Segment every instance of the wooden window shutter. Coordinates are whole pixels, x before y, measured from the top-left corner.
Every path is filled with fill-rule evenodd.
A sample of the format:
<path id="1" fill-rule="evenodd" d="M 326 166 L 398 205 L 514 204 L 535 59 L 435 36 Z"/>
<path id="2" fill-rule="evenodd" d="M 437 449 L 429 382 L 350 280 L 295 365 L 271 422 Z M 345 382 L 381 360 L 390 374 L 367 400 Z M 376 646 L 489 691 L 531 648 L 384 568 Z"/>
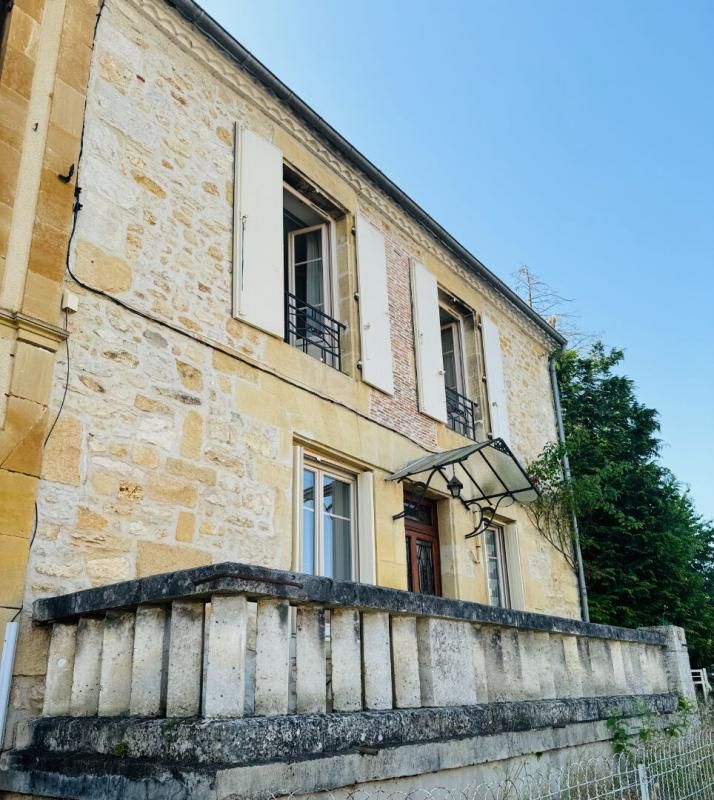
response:
<path id="1" fill-rule="evenodd" d="M 484 315 L 482 319 L 482 334 L 489 413 L 491 424 L 491 433 L 494 438 L 500 437 L 508 444 L 510 444 L 510 429 L 509 425 L 502 356 L 499 330 L 497 326 L 491 319 Z"/>
<path id="2" fill-rule="evenodd" d="M 411 260 L 412 309 L 414 329 L 418 396 L 419 410 L 431 417 L 445 423 L 447 419 L 443 360 L 437 286 L 435 278 L 420 261 Z"/>
<path id="3" fill-rule="evenodd" d="M 234 316 L 270 334 L 283 338 L 284 330 L 283 185 L 283 159 L 281 151 L 270 142 L 247 129 L 237 126 L 234 195 L 234 233 L 233 296 Z"/>
<path id="4" fill-rule="evenodd" d="M 360 304 L 360 328 L 362 377 L 365 382 L 388 394 L 393 394 L 394 388 L 386 262 L 385 243 L 383 234 L 361 216 L 356 216 L 356 241 Z"/>

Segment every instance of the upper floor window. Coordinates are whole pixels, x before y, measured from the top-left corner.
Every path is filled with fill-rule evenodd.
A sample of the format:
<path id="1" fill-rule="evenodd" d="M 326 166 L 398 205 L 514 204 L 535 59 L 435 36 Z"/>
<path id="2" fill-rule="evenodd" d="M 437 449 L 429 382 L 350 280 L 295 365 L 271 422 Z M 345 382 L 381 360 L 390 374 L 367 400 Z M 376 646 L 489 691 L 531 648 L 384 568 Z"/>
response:
<path id="1" fill-rule="evenodd" d="M 469 398 L 469 394 L 464 343 L 464 322 L 453 309 L 443 304 L 439 308 L 441 332 L 441 345 L 446 404 L 447 424 L 453 430 L 472 439 L 476 439 L 477 427 L 479 421 L 478 404 Z"/>
<path id="2" fill-rule="evenodd" d="M 337 369 L 341 369 L 341 333 L 345 327 L 335 319 L 334 274 L 333 254 L 334 224 L 329 215 L 285 182 L 283 196 L 283 221 L 286 298 L 286 341 L 310 355 Z"/>

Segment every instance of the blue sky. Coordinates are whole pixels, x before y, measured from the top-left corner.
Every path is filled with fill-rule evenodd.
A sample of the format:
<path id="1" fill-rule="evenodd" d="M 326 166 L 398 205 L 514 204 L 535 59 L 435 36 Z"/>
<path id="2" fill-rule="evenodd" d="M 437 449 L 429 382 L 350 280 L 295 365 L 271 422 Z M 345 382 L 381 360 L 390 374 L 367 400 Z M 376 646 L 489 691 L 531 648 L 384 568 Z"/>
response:
<path id="1" fill-rule="evenodd" d="M 369 0 L 344 4 L 312 0 L 203 0 L 202 5 L 255 55 L 504 280 L 524 263 L 573 303 L 583 329 L 626 351 L 624 371 L 636 381 L 641 401 L 660 410 L 664 445 L 662 459 L 692 491 L 699 512 L 714 518 L 714 355 L 714 2 L 524 0 L 520 2 Z"/>

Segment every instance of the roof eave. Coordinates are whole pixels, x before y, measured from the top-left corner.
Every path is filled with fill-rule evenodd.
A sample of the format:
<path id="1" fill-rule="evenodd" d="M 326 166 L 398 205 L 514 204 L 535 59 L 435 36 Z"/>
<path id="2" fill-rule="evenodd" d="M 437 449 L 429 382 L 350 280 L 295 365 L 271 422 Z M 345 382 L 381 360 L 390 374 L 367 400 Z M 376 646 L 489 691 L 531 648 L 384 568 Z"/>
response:
<path id="1" fill-rule="evenodd" d="M 293 92 L 273 73 L 257 59 L 217 22 L 194 0 L 164 0 L 185 19 L 244 69 L 257 79 L 332 147 L 362 172 L 460 261 L 512 304 L 543 331 L 548 337 L 564 347 L 568 340 L 533 309 L 514 291 L 462 245 L 413 200 L 309 106 Z"/>

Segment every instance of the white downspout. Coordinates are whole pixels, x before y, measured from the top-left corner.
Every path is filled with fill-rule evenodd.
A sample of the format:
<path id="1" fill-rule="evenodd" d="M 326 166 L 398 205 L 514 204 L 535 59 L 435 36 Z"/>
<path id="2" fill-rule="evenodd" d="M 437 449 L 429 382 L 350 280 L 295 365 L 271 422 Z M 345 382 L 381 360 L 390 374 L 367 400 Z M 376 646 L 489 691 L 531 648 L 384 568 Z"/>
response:
<path id="1" fill-rule="evenodd" d="M 19 628 L 19 622 L 8 622 L 5 627 L 4 641 L 0 663 L 0 751 L 2 748 L 10 697 L 10 692 Z"/>

